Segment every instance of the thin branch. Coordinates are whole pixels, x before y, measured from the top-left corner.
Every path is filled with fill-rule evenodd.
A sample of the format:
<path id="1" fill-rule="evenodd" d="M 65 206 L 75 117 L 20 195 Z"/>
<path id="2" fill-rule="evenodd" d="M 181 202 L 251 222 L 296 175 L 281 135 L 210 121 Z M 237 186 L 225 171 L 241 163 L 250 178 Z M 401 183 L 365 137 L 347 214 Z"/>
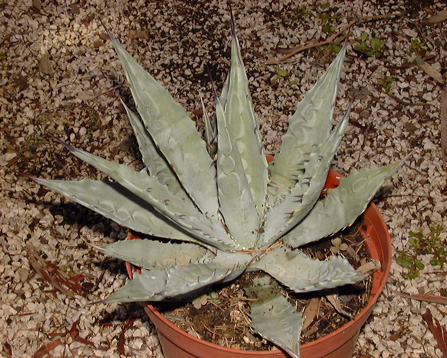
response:
<path id="1" fill-rule="evenodd" d="M 323 41 L 317 43 L 313 43 L 297 47 L 290 49 L 289 53 L 283 57 L 277 60 L 268 61 L 267 63 L 268 65 L 273 64 L 278 64 L 298 53 L 304 51 L 304 50 L 321 46 L 332 43 L 338 36 L 347 30 L 355 24 L 368 21 L 388 18 L 402 16 L 404 15 L 401 13 L 390 13 L 392 14 L 387 14 L 361 17 L 350 22 L 339 31 L 331 36 L 327 39 Z"/>
<path id="2" fill-rule="evenodd" d="M 439 296 L 424 294 L 416 294 L 412 295 L 406 294 L 393 290 L 391 290 L 392 293 L 399 296 L 403 298 L 410 299 L 427 302 L 441 304 L 447 304 L 447 297 L 443 296 Z"/>

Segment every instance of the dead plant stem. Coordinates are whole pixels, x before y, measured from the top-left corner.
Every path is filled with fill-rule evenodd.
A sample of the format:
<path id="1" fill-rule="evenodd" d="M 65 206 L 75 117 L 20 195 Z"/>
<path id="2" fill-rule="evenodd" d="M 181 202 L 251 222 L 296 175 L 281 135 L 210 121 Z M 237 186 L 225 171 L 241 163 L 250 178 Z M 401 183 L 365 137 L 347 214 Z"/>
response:
<path id="1" fill-rule="evenodd" d="M 338 36 L 347 30 L 355 24 L 368 21 L 402 16 L 402 13 L 390 13 L 392 14 L 387 14 L 362 17 L 355 19 L 350 22 L 339 31 L 331 36 L 327 39 L 323 41 L 317 43 L 313 43 L 301 46 L 296 47 L 290 50 L 288 54 L 277 60 L 272 60 L 267 62 L 267 65 L 278 64 L 298 53 L 304 51 L 304 50 L 321 46 L 332 43 Z"/>

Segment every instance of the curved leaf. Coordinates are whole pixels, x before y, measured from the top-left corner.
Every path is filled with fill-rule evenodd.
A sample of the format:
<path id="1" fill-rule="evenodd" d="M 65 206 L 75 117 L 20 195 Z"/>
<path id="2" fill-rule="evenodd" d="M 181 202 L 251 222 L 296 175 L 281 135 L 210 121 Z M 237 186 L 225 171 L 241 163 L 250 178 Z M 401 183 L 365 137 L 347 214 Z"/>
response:
<path id="1" fill-rule="evenodd" d="M 254 278 L 252 285 L 244 287 L 245 292 L 250 299 L 249 303 L 251 309 L 250 316 L 252 320 L 251 327 L 259 333 L 264 338 L 272 342 L 287 352 L 291 357 L 300 358 L 300 335 L 304 320 L 303 314 L 297 312 L 295 307 L 284 297 L 278 284 L 268 276 Z"/>
<path id="2" fill-rule="evenodd" d="M 92 165 L 111 177 L 128 190 L 147 202 L 170 220 L 176 223 L 193 236 L 207 244 L 220 248 L 226 249 L 231 248 L 240 248 L 231 239 L 227 234 L 220 222 L 216 219 L 212 219 L 198 211 L 191 200 L 186 200 L 171 193 L 166 185 L 161 184 L 156 177 L 149 176 L 145 170 L 139 172 L 132 169 L 125 165 L 115 163 L 81 150 L 72 147 L 63 143 L 75 156 Z"/>
<path id="3" fill-rule="evenodd" d="M 301 167 L 297 175 L 297 182 L 289 195 L 284 200 L 280 202 L 268 212 L 265 217 L 264 230 L 261 235 L 260 246 L 268 246 L 289 231 L 303 220 L 312 209 L 317 201 L 324 186 L 329 168 L 334 155 L 339 145 L 348 122 L 351 107 L 350 105 L 343 119 L 338 123 L 325 143 L 313 147 L 313 151 L 307 155 L 307 159 L 300 163 Z"/>
<path id="4" fill-rule="evenodd" d="M 155 301 L 184 299 L 188 295 L 193 295 L 199 290 L 212 284 L 229 281 L 243 273 L 252 259 L 251 255 L 219 252 L 217 256 L 205 263 L 195 263 L 184 266 L 170 266 L 163 268 L 143 269 L 141 274 L 135 274 L 133 279 L 128 281 L 124 286 L 115 293 L 108 297 L 104 302 L 110 303 L 116 302 Z"/>
<path id="5" fill-rule="evenodd" d="M 163 184 L 167 185 L 170 191 L 177 196 L 182 196 L 186 201 L 187 194 L 181 186 L 176 175 L 166 161 L 166 160 L 160 151 L 156 147 L 150 135 L 136 114 L 129 109 L 123 102 L 123 105 L 127 113 L 137 140 L 139 145 L 139 149 L 142 156 L 143 163 L 145 164 L 148 169 L 150 174 L 158 179 Z"/>
<path id="6" fill-rule="evenodd" d="M 85 179 L 80 181 L 50 180 L 38 178 L 32 178 L 37 182 L 94 211 L 110 219 L 123 226 L 144 234 L 147 234 L 159 237 L 204 244 L 185 231 L 179 226 L 169 220 L 158 212 L 149 204 L 117 183 L 112 183 L 106 179 L 102 181 L 94 181 L 89 179 Z"/>
<path id="7" fill-rule="evenodd" d="M 321 261 L 312 259 L 298 250 L 291 250 L 281 245 L 270 250 L 258 261 L 254 263 L 251 267 L 259 269 L 269 274 L 288 287 L 297 293 L 304 292 L 308 292 L 331 288 L 347 284 L 352 284 L 364 279 L 366 275 L 361 274 L 354 270 L 346 259 L 338 257 L 331 260 Z"/>

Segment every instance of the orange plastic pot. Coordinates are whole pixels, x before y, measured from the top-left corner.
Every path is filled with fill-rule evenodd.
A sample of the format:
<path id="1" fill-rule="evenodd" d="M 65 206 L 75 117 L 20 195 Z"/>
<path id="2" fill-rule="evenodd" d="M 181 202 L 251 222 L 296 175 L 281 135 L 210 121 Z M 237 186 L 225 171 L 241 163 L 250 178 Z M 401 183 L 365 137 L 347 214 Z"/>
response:
<path id="1" fill-rule="evenodd" d="M 351 321 L 339 329 L 328 335 L 301 346 L 301 358 L 348 358 L 352 357 L 359 332 L 369 316 L 379 296 L 383 289 L 389 275 L 391 263 L 391 243 L 389 233 L 385 223 L 375 204 L 371 203 L 363 214 L 364 222 L 361 232 L 365 239 L 365 244 L 372 258 L 381 261 L 381 269 L 373 274 L 371 292 L 367 306 Z M 288 357 L 285 353 L 279 350 L 265 351 L 244 351 L 222 347 L 197 338 L 180 329 L 170 322 L 151 305 L 146 303 L 142 303 L 145 311 L 156 327 L 165 358 L 271 358 Z M 341 175 L 331 170 L 325 185 L 326 189 L 337 187 Z M 126 262 L 127 269 L 131 279 L 132 277 L 132 266 Z M 134 238 L 130 232 L 130 238 Z"/>

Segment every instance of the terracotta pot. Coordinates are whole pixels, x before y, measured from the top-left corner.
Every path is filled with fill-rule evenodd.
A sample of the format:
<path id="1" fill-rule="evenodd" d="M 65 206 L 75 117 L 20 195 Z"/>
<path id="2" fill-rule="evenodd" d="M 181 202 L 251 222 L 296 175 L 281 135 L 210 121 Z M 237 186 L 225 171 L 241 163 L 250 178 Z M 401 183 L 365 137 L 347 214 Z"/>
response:
<path id="1" fill-rule="evenodd" d="M 339 329 L 328 335 L 301 346 L 301 358 L 317 358 L 321 357 L 332 358 L 351 358 L 360 330 L 371 313 L 374 305 L 383 289 L 389 275 L 391 263 L 391 243 L 389 233 L 382 217 L 374 203 L 370 203 L 367 209 L 363 214 L 364 224 L 360 230 L 365 239 L 365 244 L 372 258 L 381 261 L 381 269 L 373 274 L 371 294 L 367 306 L 351 321 Z M 280 357 L 287 358 L 286 354 L 279 350 L 267 351 L 247 351 L 225 348 L 197 338 L 180 329 L 170 322 L 151 305 L 142 302 L 145 311 L 156 326 L 165 358 L 232 358 L 236 357 L 247 358 L 267 358 Z M 326 190 L 337 186 L 341 175 L 331 170 L 325 185 Z M 132 277 L 132 266 L 126 262 L 127 269 L 131 279 Z"/>

